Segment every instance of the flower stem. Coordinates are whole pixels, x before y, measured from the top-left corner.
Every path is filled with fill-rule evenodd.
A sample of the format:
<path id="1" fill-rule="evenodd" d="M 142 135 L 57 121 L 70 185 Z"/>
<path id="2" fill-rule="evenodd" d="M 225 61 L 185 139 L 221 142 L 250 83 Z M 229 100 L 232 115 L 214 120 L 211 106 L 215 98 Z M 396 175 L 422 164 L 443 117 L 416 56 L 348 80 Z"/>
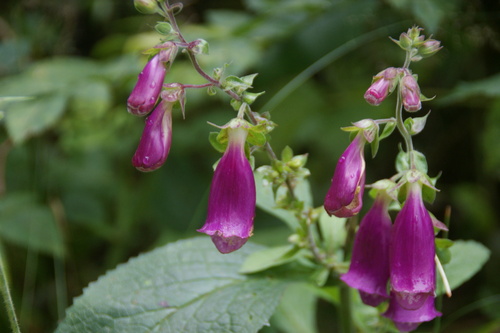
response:
<path id="1" fill-rule="evenodd" d="M 404 125 L 403 114 L 403 105 L 401 95 L 401 88 L 398 84 L 397 98 L 396 109 L 396 123 L 397 127 L 405 142 L 407 152 L 409 155 L 409 160 L 410 168 L 413 169 L 415 168 L 415 163 L 413 153 L 413 146 L 412 139 L 410 134 Z"/>
<path id="2" fill-rule="evenodd" d="M 9 289 L 8 282 L 4 266 L 3 256 L 0 252 L 0 291 L 4 300 L 7 313 L 10 323 L 11 328 L 14 333 L 21 333 L 19 326 L 14 306 Z"/>

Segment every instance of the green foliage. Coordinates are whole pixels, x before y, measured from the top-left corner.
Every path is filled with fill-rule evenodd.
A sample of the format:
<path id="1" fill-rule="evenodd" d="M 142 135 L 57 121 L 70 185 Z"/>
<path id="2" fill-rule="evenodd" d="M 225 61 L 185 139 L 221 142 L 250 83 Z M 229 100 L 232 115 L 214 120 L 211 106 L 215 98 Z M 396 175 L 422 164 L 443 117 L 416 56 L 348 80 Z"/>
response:
<path id="1" fill-rule="evenodd" d="M 250 243 L 237 252 L 222 256 L 215 249 L 209 238 L 205 237 L 176 242 L 138 257 L 110 272 L 88 287 L 82 296 L 75 299 L 74 305 L 67 311 L 66 318 L 59 326 L 56 332 L 149 332 L 153 330 L 164 332 L 257 332 L 262 326 L 267 324 L 278 303 L 287 283 L 265 276 L 250 277 L 238 274 L 240 263 L 248 255 L 263 248 Z"/>

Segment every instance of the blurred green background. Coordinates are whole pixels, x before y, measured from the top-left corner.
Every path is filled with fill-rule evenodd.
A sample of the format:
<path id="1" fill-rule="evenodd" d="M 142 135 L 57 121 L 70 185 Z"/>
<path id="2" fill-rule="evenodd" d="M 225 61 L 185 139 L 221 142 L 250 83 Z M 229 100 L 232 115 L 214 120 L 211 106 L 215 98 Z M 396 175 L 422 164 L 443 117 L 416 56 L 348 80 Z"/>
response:
<path id="1" fill-rule="evenodd" d="M 51 332 L 73 300 L 90 282 L 129 258 L 176 239 L 193 236 L 203 223 L 213 164 L 220 155 L 209 146 L 208 133 L 213 130 L 207 121 L 222 125 L 235 115 L 222 93 L 210 98 L 205 91 L 188 91 L 186 119 L 178 112 L 174 113 L 172 150 L 164 167 L 148 175 L 135 170 L 130 162 L 142 130 L 143 120 L 126 113 L 126 100 L 146 60 L 140 53 L 160 41 L 152 30 L 159 17 L 141 15 L 134 10 L 132 0 L 3 0 L 0 5 L 0 250 L 7 263 L 14 301 L 24 332 Z M 338 129 L 360 119 L 391 117 L 395 101 L 391 97 L 379 107 L 369 106 L 362 97 L 374 74 L 389 66 L 402 66 L 404 54 L 391 40 L 416 23 L 442 42 L 444 49 L 435 56 L 412 65 L 425 96 L 438 96 L 425 104 L 421 115 L 432 109 L 425 131 L 415 138 L 415 147 L 427 155 L 431 176 L 444 172 L 437 183 L 441 191 L 430 209 L 441 220 L 446 206 L 452 206 L 450 239 L 476 239 L 491 249 L 492 255 L 485 268 L 444 302 L 443 332 L 500 332 L 500 230 L 499 219 L 500 163 L 500 7 L 499 1 L 441 0 L 186 0 L 178 20 L 188 39 L 205 38 L 210 44 L 210 55 L 198 58 L 207 72 L 228 62 L 230 74 L 260 73 L 254 83 L 255 91 L 267 91 L 253 106 L 257 111 L 269 111 L 278 126 L 272 134 L 272 145 L 278 153 L 288 144 L 298 153 L 309 153 L 309 166 L 316 205 L 320 205 L 329 185 L 336 161 L 348 143 L 348 135 Z M 381 143 L 378 156 L 372 160 L 367 156 L 367 183 L 392 175 L 400 137 L 396 134 Z M 285 243 L 290 231 L 274 218 L 257 211 L 254 241 L 266 244 Z M 203 83 L 181 53 L 167 76 L 167 82 Z M 326 56 L 290 94 L 274 95 L 306 68 Z M 322 303 L 317 317 L 321 332 L 332 332 L 330 308 Z M 0 331 L 6 332 L 9 326 L 5 313 L 0 310 Z M 264 154 L 256 153 L 257 165 L 268 163 Z M 14 101 L 4 96 L 30 96 L 34 98 Z"/>

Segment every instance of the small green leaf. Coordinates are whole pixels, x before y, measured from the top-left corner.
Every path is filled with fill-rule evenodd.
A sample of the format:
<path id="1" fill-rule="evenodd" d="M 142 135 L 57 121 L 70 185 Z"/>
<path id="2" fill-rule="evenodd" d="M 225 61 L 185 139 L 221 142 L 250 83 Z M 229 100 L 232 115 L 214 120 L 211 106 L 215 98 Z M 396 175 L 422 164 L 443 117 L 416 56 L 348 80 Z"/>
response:
<path id="1" fill-rule="evenodd" d="M 281 265 L 289 262 L 295 260 L 301 249 L 292 245 L 277 246 L 279 247 L 267 248 L 253 253 L 247 257 L 240 269 L 239 273 L 243 274 L 247 274 L 259 272 L 267 269 L 273 267 Z"/>
<path id="2" fill-rule="evenodd" d="M 252 131 L 251 128 L 248 132 L 247 141 L 249 143 L 252 145 L 261 146 L 265 145 L 267 141 L 265 134 L 258 132 Z"/>
<path id="3" fill-rule="evenodd" d="M 254 93 L 248 92 L 244 92 L 242 96 L 243 102 L 248 103 L 246 104 L 251 105 L 257 98 L 265 93 L 265 92 Z"/>
<path id="4" fill-rule="evenodd" d="M 251 277 L 237 273 L 241 263 L 249 255 L 264 248 L 249 242 L 238 251 L 228 254 L 222 255 L 216 250 L 209 237 L 199 237 L 170 244 L 135 258 L 111 271 L 85 289 L 83 295 L 75 299 L 73 305 L 66 311 L 66 316 L 55 332 L 94 332 L 129 333 L 162 332 L 166 333 L 193 332 L 218 333 L 223 332 L 255 333 L 267 323 L 277 306 L 283 292 L 288 283 L 268 276 Z"/>
<path id="5" fill-rule="evenodd" d="M 480 270 L 489 258 L 490 252 L 485 246 L 480 243 L 470 240 L 466 241 L 462 240 L 456 240 L 453 246 L 449 248 L 451 255 L 451 261 L 447 264 L 443 266 L 447 276 L 450 286 L 452 290 L 458 287 L 468 280 Z M 438 277 L 438 284 L 437 293 L 440 294 L 444 293 L 441 279 Z"/>
<path id="6" fill-rule="evenodd" d="M 207 41 L 202 39 L 197 39 L 194 43 L 196 44 L 190 49 L 194 52 L 193 53 L 197 54 L 208 55 L 209 53 L 209 45 Z"/>

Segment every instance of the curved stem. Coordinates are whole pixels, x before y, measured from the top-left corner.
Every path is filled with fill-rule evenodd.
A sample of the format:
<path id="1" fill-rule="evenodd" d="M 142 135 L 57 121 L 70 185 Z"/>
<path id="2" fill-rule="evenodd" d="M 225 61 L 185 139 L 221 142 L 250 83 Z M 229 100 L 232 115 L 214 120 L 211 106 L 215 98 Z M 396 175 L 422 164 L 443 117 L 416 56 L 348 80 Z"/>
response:
<path id="1" fill-rule="evenodd" d="M 403 104 L 401 98 L 401 88 L 398 84 L 397 98 L 396 107 L 396 125 L 405 142 L 407 153 L 409 154 L 409 158 L 410 168 L 414 169 L 415 165 L 414 158 L 412 153 L 413 149 L 413 145 L 411 136 L 404 125 L 403 114 L 402 116 L 403 110 Z"/>

